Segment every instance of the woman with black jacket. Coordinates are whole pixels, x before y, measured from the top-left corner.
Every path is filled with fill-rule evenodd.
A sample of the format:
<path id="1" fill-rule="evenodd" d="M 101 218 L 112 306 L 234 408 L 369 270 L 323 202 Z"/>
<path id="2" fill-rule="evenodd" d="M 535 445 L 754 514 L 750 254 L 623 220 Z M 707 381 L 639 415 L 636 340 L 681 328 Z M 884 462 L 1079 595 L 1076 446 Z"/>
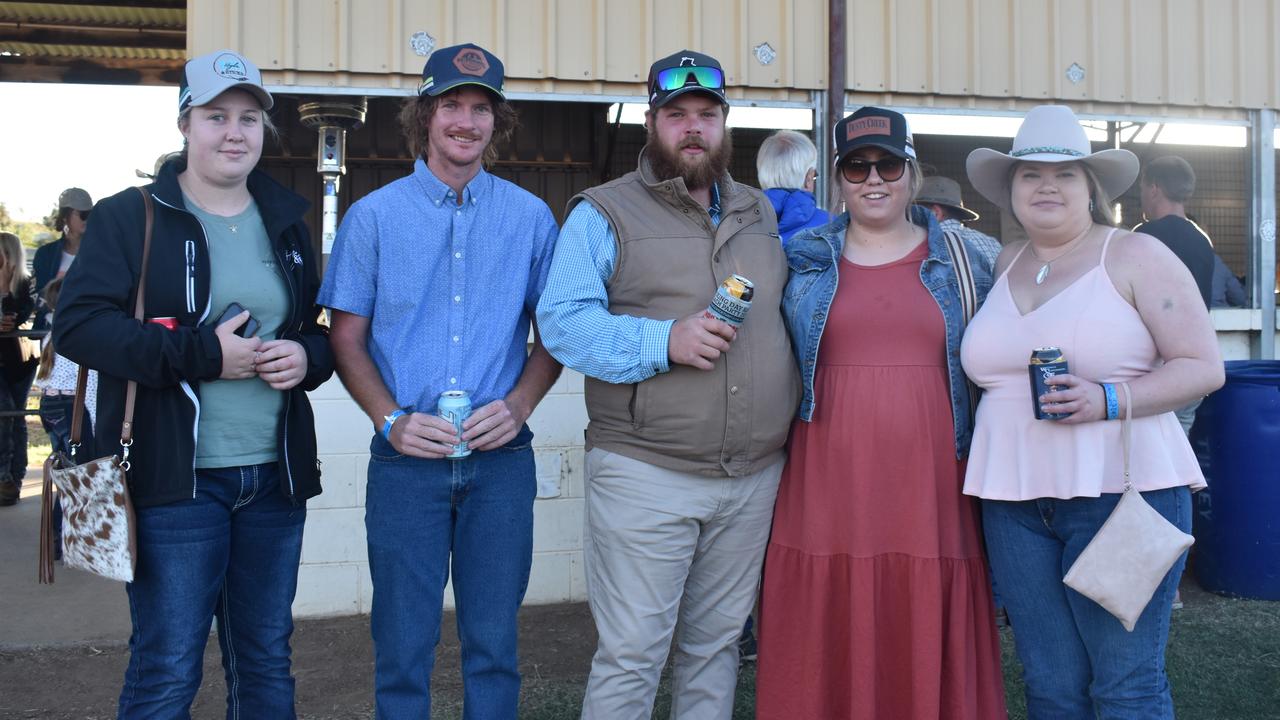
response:
<path id="1" fill-rule="evenodd" d="M 185 140 L 184 156 L 166 163 L 146 190 L 154 202 L 154 229 L 145 288 L 145 323 L 133 319 L 146 217 L 141 195 L 132 188 L 99 202 L 76 263 L 66 278 L 53 332 L 59 353 L 100 372 L 96 457 L 118 452 L 127 381 L 138 382 L 129 483 L 137 514 L 138 571 L 128 589 L 132 617 L 131 656 L 119 702 L 119 717 L 186 716 L 200 683 L 203 651 L 212 618 L 216 617 L 230 706 L 256 718 L 293 717 L 294 684 L 289 669 L 289 636 L 307 499 L 320 493 L 313 415 L 305 393 L 329 379 L 334 366 L 325 328 L 318 323 L 317 272 L 303 216 L 307 203 L 256 169 L 273 102 L 255 66 L 234 52 L 222 51 L 188 61 L 177 122 Z"/>
<path id="2" fill-rule="evenodd" d="M 31 280 L 26 271 L 25 254 L 19 238 L 12 233 L 4 232 L 0 234 L 0 333 L 6 334 L 18 330 L 30 317 L 35 306 Z M 25 410 L 38 360 L 32 340 L 16 336 L 0 337 L 0 410 L 13 412 Z M 0 506 L 13 505 L 18 501 L 28 461 L 27 445 L 28 439 L 25 417 L 16 415 L 0 418 Z"/>

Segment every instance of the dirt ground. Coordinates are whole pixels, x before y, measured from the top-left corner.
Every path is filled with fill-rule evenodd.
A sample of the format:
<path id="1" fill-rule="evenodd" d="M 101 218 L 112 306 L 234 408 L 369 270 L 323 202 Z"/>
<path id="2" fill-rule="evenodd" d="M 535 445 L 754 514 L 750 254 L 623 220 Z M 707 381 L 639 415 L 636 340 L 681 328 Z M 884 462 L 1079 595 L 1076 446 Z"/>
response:
<path id="1" fill-rule="evenodd" d="M 104 720 L 115 717 L 115 703 L 128 657 L 128 646 L 100 644 L 54 648 L 5 649 L 0 645 L 0 719 Z M 297 709 L 300 717 L 318 720 L 341 720 L 372 717 L 373 662 L 367 615 L 326 619 L 298 621 L 293 640 L 293 668 L 297 683 Z M 527 682 L 560 681 L 584 683 L 597 637 L 585 604 L 525 607 L 520 620 L 521 671 Z M 449 707 L 456 706 L 461 686 L 457 637 L 452 613 L 446 615 L 433 683 L 437 717 L 450 717 Z M 198 720 L 225 717 L 224 686 L 216 638 L 211 637 L 205 656 L 203 683 L 191 714 Z"/>

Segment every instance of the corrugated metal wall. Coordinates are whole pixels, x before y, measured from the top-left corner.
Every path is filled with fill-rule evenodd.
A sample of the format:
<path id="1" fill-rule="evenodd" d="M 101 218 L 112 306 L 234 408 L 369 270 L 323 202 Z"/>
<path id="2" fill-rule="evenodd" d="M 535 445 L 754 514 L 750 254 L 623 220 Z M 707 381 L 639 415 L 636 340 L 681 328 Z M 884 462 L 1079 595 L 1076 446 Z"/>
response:
<path id="1" fill-rule="evenodd" d="M 848 34 L 850 104 L 861 104 L 877 94 L 942 96 L 926 103 L 992 108 L 1007 107 L 1014 98 L 1034 104 L 1051 100 L 1112 105 L 1111 110 L 1127 113 L 1161 112 L 1168 106 L 1219 108 L 1218 113 L 1181 112 L 1177 114 L 1232 116 L 1234 109 L 1276 107 L 1280 100 L 1280 52 L 1274 39 L 1280 34 L 1280 9 L 1276 0 L 852 0 L 849 7 Z"/>
<path id="2" fill-rule="evenodd" d="M 414 33 L 427 33 L 441 46 L 472 40 L 494 51 L 506 62 L 511 91 L 586 95 L 641 96 L 648 66 L 656 57 L 689 46 L 720 58 L 736 98 L 806 102 L 809 90 L 825 87 L 827 59 L 826 0 L 189 0 L 187 49 L 196 54 L 228 46 L 242 51 L 261 65 L 272 84 L 368 90 L 377 95 L 414 89 L 424 59 L 413 50 Z M 1058 99 L 1128 114 L 1179 108 L 1213 108 L 1177 114 L 1238 117 L 1238 109 L 1280 106 L 1280 0 L 848 0 L 848 79 L 851 106 L 870 101 L 903 105 L 1006 108 Z M 778 56 L 767 66 L 755 57 L 754 48 L 766 42 Z M 1073 63 L 1084 71 L 1078 83 L 1068 78 Z"/>

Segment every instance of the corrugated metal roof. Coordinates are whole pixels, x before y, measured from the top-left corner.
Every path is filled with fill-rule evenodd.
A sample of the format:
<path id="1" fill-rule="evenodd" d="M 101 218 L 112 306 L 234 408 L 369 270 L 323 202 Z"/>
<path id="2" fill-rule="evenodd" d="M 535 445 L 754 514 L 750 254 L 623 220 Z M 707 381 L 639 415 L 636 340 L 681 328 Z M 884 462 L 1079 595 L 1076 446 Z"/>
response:
<path id="1" fill-rule="evenodd" d="M 172 83 L 186 56 L 186 0 L 101 0 L 97 2 L 0 2 L 0 79 L 44 82 Z"/>
<path id="2" fill-rule="evenodd" d="M 184 51 L 164 48 L 146 48 L 115 46 L 60 44 L 42 44 L 6 41 L 0 40 L 0 53 L 26 57 L 90 59 L 109 59 L 164 60 L 185 61 Z"/>
<path id="3" fill-rule="evenodd" d="M 70 4 L 31 2 L 0 2 L 0 21 L 32 24 L 55 25 L 74 25 L 98 27 L 112 27 L 186 30 L 186 10 L 166 7 L 139 7 L 143 3 L 113 4 Z"/>

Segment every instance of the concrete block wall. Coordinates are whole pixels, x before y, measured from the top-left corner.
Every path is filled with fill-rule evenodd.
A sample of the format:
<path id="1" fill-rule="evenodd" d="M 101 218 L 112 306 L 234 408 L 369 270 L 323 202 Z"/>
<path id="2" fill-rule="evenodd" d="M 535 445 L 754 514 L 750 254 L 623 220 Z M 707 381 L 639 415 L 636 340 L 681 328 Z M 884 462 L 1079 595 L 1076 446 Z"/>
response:
<path id="1" fill-rule="evenodd" d="M 294 615 L 300 617 L 369 613 L 373 597 L 365 542 L 364 507 L 371 424 L 335 377 L 310 395 L 315 413 L 324 492 L 309 502 Z M 582 564 L 583 482 L 583 433 L 586 423 L 582 375 L 566 369 L 528 421 L 533 432 L 538 489 L 534 510 L 534 557 L 525 603 L 542 604 L 585 600 L 585 581 Z M 447 587 L 445 605 L 453 606 L 452 589 Z"/>

